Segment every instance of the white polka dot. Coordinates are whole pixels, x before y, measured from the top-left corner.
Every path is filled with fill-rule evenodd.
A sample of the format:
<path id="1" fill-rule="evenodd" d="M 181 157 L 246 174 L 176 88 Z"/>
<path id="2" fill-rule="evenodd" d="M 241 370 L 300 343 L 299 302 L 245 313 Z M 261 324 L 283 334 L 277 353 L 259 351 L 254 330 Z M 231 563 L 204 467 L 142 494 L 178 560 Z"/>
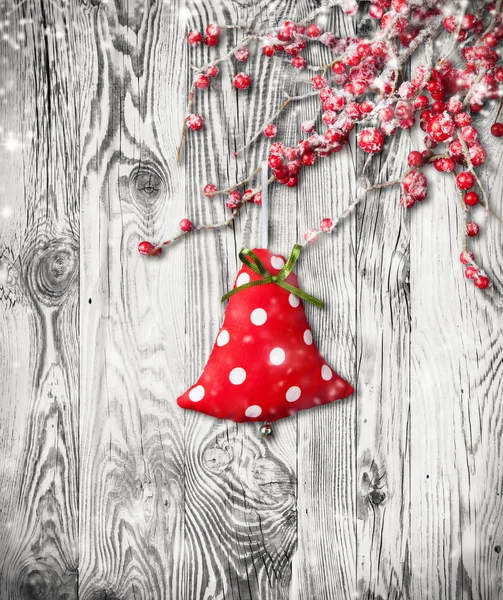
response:
<path id="1" fill-rule="evenodd" d="M 273 349 L 270 353 L 270 360 L 272 364 L 277 365 L 281 365 L 285 360 L 285 353 L 283 349 L 279 347 Z"/>
<path id="2" fill-rule="evenodd" d="M 190 390 L 189 395 L 189 399 L 194 402 L 198 402 L 202 400 L 205 394 L 205 390 L 203 386 L 202 385 L 198 385 Z"/>
<path id="3" fill-rule="evenodd" d="M 311 345 L 313 342 L 313 337 L 311 332 L 308 328 L 308 330 L 305 330 L 303 337 L 304 341 L 307 345 Z"/>
<path id="4" fill-rule="evenodd" d="M 267 314 L 265 310 L 261 308 L 258 308 L 253 310 L 250 316 L 251 321 L 254 325 L 259 326 L 263 325 L 266 322 L 267 318 Z"/>
<path id="5" fill-rule="evenodd" d="M 289 304 L 293 307 L 298 307 L 300 303 L 300 301 L 299 297 L 292 293 L 290 293 L 289 298 Z"/>
<path id="6" fill-rule="evenodd" d="M 292 386 L 287 390 L 286 395 L 286 400 L 289 402 L 294 402 L 299 399 L 299 398 L 301 394 L 301 389 L 297 386 Z"/>
<path id="7" fill-rule="evenodd" d="M 272 256 L 271 259 L 271 263 L 272 267 L 278 270 L 280 270 L 285 266 L 285 262 L 281 257 L 277 256 Z"/>
<path id="8" fill-rule="evenodd" d="M 321 371 L 321 375 L 324 380 L 327 381 L 331 380 L 333 375 L 332 371 L 329 366 L 325 364 L 322 368 Z"/>
<path id="9" fill-rule="evenodd" d="M 256 405 L 251 405 L 253 406 L 248 407 L 245 412 L 245 415 L 250 418 L 255 418 L 259 416 L 262 412 L 262 410 L 260 406 Z"/>
<path id="10" fill-rule="evenodd" d="M 230 338 L 229 332 L 227 330 L 223 329 L 224 330 L 221 330 L 217 337 L 217 345 L 220 346 L 224 346 L 229 342 Z"/>
<path id="11" fill-rule="evenodd" d="M 232 369 L 229 375 L 229 379 L 231 383 L 235 385 L 239 385 L 243 383 L 245 381 L 246 377 L 246 370 L 240 367 L 236 368 Z"/>
<path id="12" fill-rule="evenodd" d="M 250 282 L 250 277 L 248 273 L 244 272 L 242 272 L 238 277 L 236 281 L 236 287 L 238 287 L 245 284 Z"/>

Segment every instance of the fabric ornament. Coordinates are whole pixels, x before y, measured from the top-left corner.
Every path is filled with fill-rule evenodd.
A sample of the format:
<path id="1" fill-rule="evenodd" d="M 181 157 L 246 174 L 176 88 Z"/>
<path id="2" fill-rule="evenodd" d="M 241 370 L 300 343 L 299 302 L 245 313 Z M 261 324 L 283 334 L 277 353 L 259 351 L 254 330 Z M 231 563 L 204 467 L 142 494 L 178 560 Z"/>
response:
<path id="1" fill-rule="evenodd" d="M 224 315 L 224 319 L 208 361 L 198 381 L 176 400 L 180 407 L 193 410 L 221 419 L 228 419 L 236 422 L 257 421 L 270 422 L 293 415 L 299 411 L 345 398 L 353 392 L 353 387 L 336 373 L 326 362 L 316 347 L 304 310 L 303 299 L 321 307 L 320 301 L 299 289 L 296 275 L 291 272 L 301 250 L 301 246 L 295 246 L 288 261 L 266 249 L 242 250 L 240 255 L 243 265 L 237 275 L 233 289 L 223 299 L 230 298 Z"/>

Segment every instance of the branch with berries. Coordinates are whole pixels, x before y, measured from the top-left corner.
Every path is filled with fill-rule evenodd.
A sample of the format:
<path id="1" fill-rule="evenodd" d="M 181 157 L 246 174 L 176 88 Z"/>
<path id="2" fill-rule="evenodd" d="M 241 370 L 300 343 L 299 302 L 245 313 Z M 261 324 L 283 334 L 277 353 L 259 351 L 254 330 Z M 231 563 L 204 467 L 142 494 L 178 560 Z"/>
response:
<path id="1" fill-rule="evenodd" d="M 208 25 L 204 34 L 190 31 L 187 38 L 191 46 L 217 46 L 226 28 L 245 30 L 245 38 L 224 55 L 196 69 L 190 90 L 178 153 L 179 159 L 188 132 L 197 132 L 204 127 L 204 117 L 193 110 L 198 94 L 210 89 L 212 79 L 218 76 L 221 63 L 245 65 L 252 52 L 262 52 L 264 60 L 277 59 L 290 63 L 292 70 L 310 73 L 311 91 L 287 97 L 283 103 L 235 154 L 245 150 L 263 135 L 271 139 L 277 136 L 276 119 L 293 103 L 315 96 L 319 97 L 319 113 L 300 125 L 305 138 L 291 147 L 275 140 L 269 147 L 267 161 L 272 174 L 267 182 L 296 187 L 305 168 L 312 168 L 318 161 L 340 151 L 357 127 L 363 127 L 357 135 L 358 147 L 371 157 L 385 148 L 387 138 L 418 126 L 425 133 L 423 147 L 410 152 L 402 176 L 396 180 L 369 185 L 337 218 L 323 218 L 318 226 L 304 232 L 303 244 L 314 243 L 322 233 L 330 233 L 371 190 L 398 185 L 404 190 L 399 203 L 407 210 L 426 199 L 428 186 L 424 171 L 428 165 L 453 176 L 462 201 L 466 225 L 461 246 L 460 260 L 465 269 L 465 276 L 483 290 L 492 284 L 469 248 L 469 239 L 479 234 L 480 226 L 471 216 L 479 203 L 484 207 L 484 218 L 490 211 L 489 198 L 476 171 L 487 159 L 487 152 L 479 136 L 477 116 L 487 104 L 500 99 L 503 80 L 503 67 L 497 48 L 503 38 L 503 0 L 489 3 L 474 2 L 473 12 L 468 12 L 470 3 L 432 0 L 372 0 L 367 15 L 380 23 L 369 37 L 338 37 L 335 33 L 323 30 L 315 21 L 319 9 L 300 22 L 286 21 L 279 26 L 265 31 L 255 31 L 239 26 Z M 191 232 L 230 225 L 246 203 L 262 204 L 262 190 L 257 181 L 262 169 L 259 165 L 242 182 L 220 189 L 210 182 L 204 186 L 203 193 L 208 198 L 223 194 L 231 216 L 219 223 L 195 225 L 188 219 L 182 219 L 177 236 L 158 244 L 140 242 L 139 251 L 147 255 L 159 255 L 163 248 Z M 309 64 L 304 55 L 311 44 L 321 46 L 328 58 L 322 64 Z M 232 78 L 236 90 L 249 89 L 253 83 L 250 73 L 241 70 Z M 404 75 L 409 59 L 424 47 L 423 60 L 409 79 Z M 333 10 L 343 9 L 349 16 L 356 14 L 360 5 L 353 0 L 339 0 Z M 444 56 L 434 56 L 439 36 L 450 37 L 449 50 Z M 494 137 L 503 137 L 503 123 L 498 121 L 501 110 L 501 100 L 496 119 L 490 130 Z"/>

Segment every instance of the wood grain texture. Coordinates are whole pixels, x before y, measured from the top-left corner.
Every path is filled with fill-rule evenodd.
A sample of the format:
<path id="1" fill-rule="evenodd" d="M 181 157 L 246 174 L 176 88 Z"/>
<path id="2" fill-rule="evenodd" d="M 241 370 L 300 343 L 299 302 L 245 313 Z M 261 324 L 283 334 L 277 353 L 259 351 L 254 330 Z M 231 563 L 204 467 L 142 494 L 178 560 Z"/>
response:
<path id="1" fill-rule="evenodd" d="M 429 200 L 405 214 L 393 189 L 371 194 L 336 233 L 302 253 L 298 269 L 301 286 L 326 300 L 326 310 L 305 307 L 318 345 L 328 362 L 357 388 L 351 399 L 296 415 L 275 425 L 275 436 L 266 442 L 257 435 L 257 425 L 222 422 L 177 408 L 176 397 L 196 379 L 207 360 L 224 313 L 219 297 L 232 285 L 241 245 L 260 246 L 257 206 L 247 206 L 231 228 L 189 236 L 152 261 L 137 254 L 138 240 L 170 238 L 177 222 L 187 214 L 197 222 L 220 222 L 227 213 L 222 198 L 205 199 L 200 190 L 207 181 L 223 186 L 242 180 L 263 158 L 268 144 L 260 138 L 242 158 L 232 155 L 284 100 L 280 90 L 302 91 L 307 74 L 292 72 L 279 62 L 252 56 L 247 66 L 255 81 L 251 91 L 238 93 L 231 87 L 229 66 L 207 92 L 198 93 L 194 109 L 207 117 L 205 130 L 187 136 L 180 165 L 175 159 L 192 67 L 234 47 L 244 32 L 226 32 L 218 49 L 187 47 L 185 33 L 211 22 L 264 26 L 288 17 L 302 18 L 318 5 L 316 0 L 168 0 L 68 1 L 30 0 L 11 6 L 1 46 L 0 134 L 20 143 L 0 148 L 0 551 L 0 599 L 203 600 L 492 599 L 502 598 L 503 496 L 502 227 L 496 219 L 488 219 L 475 248 L 496 284 L 489 294 L 478 293 L 463 278 L 458 259 L 463 215 L 451 181 L 431 171 Z M 285 255 L 306 229 L 324 217 L 338 215 L 357 192 L 364 158 L 354 144 L 304 173 L 298 189 L 272 188 L 270 248 Z M 421 136 L 395 138 L 365 169 L 370 181 L 400 175 L 404 158 Z M 314 98 L 286 111 L 277 121 L 281 139 L 294 143 L 302 121 L 318 112 Z M 491 138 L 483 173 L 496 210 L 502 193 L 500 141 Z M 367 29 L 369 22 L 350 21 L 337 9 L 320 16 L 319 23 L 345 36 Z"/>

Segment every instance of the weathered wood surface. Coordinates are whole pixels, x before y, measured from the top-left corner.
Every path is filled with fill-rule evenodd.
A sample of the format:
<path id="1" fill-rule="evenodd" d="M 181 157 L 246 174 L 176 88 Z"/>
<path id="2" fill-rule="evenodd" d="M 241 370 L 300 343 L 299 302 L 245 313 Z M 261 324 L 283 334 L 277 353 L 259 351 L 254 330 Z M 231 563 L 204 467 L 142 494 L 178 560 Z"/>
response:
<path id="1" fill-rule="evenodd" d="M 231 155 L 283 99 L 276 83 L 291 78 L 280 63 L 253 59 L 254 90 L 236 95 L 225 76 L 197 98 L 197 108 L 208 117 L 206 129 L 188 137 L 181 164 L 174 162 L 192 64 L 207 60 L 216 50 L 190 50 L 184 41 L 186 31 L 209 22 L 273 23 L 285 16 L 303 17 L 316 4 L 311 0 L 258 1 L 74 2 L 28 0 L 6 8 L 0 66 L 4 100 L 0 105 L 2 136 L 0 207 L 0 599 L 196 599 L 499 598 L 503 596 L 502 302 L 500 282 L 490 294 L 478 293 L 463 280 L 458 262 L 462 212 L 450 181 L 431 173 L 436 192 L 419 209 L 403 214 L 395 191 L 375 192 L 332 237 L 309 249 L 299 261 L 300 283 L 326 300 L 326 311 L 306 307 L 320 349 L 341 374 L 358 385 L 353 398 L 278 422 L 273 440 L 261 441 L 255 425 L 235 425 L 177 409 L 175 398 L 197 377 L 210 351 L 222 317 L 220 297 L 233 281 L 239 246 L 258 244 L 258 208 L 248 207 L 232 229 L 189 236 L 158 260 L 143 260 L 136 251 L 138 240 L 168 238 L 181 216 L 190 215 L 199 222 L 223 219 L 223 201 L 202 199 L 201 184 L 239 181 L 262 157 L 266 146 L 259 141 L 241 161 Z M 274 189 L 271 201 L 271 248 L 284 254 L 304 229 L 325 216 L 338 214 L 355 193 L 363 158 L 353 145 L 305 174 L 298 189 Z M 503 281 L 502 224 L 490 218 L 477 245 L 494 281 Z M 411 142 L 405 135 L 368 166 L 369 177 L 398 174 Z M 500 142 L 487 140 L 492 150 L 483 174 L 497 207 L 502 192 Z M 317 110 L 314 99 L 285 114 L 279 121 L 282 138 L 296 140 L 301 121 Z M 349 34 L 355 26 L 336 9 L 325 16 L 326 26 Z M 221 52 L 232 44 L 241 33 L 226 35 Z"/>

